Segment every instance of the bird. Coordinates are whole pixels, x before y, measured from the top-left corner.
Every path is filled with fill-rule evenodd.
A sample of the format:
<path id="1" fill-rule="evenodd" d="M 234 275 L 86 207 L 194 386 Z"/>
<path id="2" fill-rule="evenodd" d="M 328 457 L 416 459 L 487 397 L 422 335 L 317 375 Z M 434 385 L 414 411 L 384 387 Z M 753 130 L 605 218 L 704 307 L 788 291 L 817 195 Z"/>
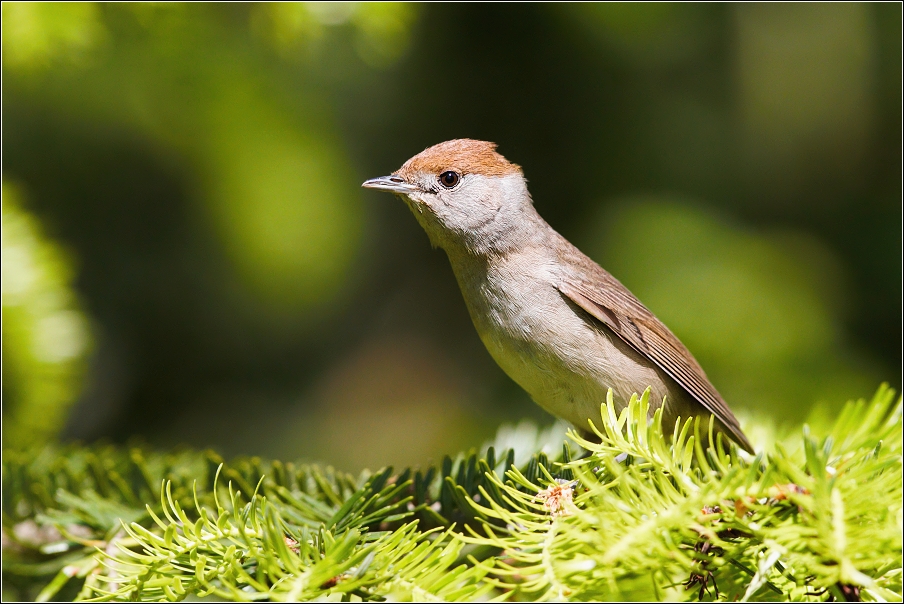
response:
<path id="1" fill-rule="evenodd" d="M 648 309 L 624 285 L 555 230 L 536 211 L 521 167 L 499 154 L 496 143 L 470 139 L 455 139 L 432 146 L 412 157 L 391 175 L 367 180 L 361 186 L 395 194 L 406 203 L 434 246 L 446 252 L 478 336 L 496 363 L 546 411 L 571 423 L 585 434 L 591 434 L 589 422 L 600 420 L 601 408 L 611 390 L 617 410 L 623 409 L 633 394 L 650 388 L 650 417 L 661 407 L 663 427 L 674 426 L 679 419 L 714 417 L 714 429 L 751 454 L 754 449 L 727 404 L 684 344 Z"/>

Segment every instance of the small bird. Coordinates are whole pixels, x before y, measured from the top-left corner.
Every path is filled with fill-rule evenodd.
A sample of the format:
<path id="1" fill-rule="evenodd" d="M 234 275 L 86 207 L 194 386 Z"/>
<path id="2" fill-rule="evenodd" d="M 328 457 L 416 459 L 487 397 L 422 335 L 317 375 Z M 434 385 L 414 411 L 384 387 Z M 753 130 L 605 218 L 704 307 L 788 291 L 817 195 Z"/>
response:
<path id="1" fill-rule="evenodd" d="M 754 450 L 728 407 L 688 349 L 622 284 L 553 229 L 535 210 L 522 170 L 499 154 L 494 143 L 462 138 L 437 144 L 412 157 L 391 175 L 365 181 L 363 187 L 396 193 L 405 201 L 433 244 L 446 252 L 478 334 L 492 357 L 542 408 L 587 433 L 589 420 L 600 421 L 600 406 L 611 388 L 617 407 L 623 408 L 633 393 L 651 388 L 651 414 L 663 404 L 663 426 L 670 429 L 678 418 L 715 416 L 715 428 L 749 452 Z"/>

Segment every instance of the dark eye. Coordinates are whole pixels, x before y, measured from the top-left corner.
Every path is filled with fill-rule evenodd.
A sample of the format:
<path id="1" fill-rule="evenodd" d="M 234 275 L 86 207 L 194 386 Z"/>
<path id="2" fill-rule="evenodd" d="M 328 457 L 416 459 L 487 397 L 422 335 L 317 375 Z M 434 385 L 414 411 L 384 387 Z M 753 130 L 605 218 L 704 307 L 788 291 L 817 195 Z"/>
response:
<path id="1" fill-rule="evenodd" d="M 446 171 L 439 175 L 439 180 L 442 185 L 446 188 L 450 189 L 457 185 L 460 180 L 460 176 L 457 172 L 451 171 Z"/>

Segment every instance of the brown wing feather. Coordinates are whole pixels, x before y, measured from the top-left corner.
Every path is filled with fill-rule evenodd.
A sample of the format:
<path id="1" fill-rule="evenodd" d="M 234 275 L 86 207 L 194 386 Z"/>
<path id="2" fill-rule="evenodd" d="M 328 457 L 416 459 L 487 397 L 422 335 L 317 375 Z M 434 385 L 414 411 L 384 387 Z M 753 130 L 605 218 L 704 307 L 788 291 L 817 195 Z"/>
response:
<path id="1" fill-rule="evenodd" d="M 720 422 L 740 446 L 749 452 L 753 452 L 753 448 L 741 429 L 735 417 L 718 392 L 709 381 L 701 367 L 680 340 L 621 284 L 607 273 L 600 271 L 605 279 L 604 287 L 592 287 L 575 280 L 564 280 L 557 285 L 558 289 L 574 303 L 610 328 L 620 338 L 653 362 L 673 379 Z"/>

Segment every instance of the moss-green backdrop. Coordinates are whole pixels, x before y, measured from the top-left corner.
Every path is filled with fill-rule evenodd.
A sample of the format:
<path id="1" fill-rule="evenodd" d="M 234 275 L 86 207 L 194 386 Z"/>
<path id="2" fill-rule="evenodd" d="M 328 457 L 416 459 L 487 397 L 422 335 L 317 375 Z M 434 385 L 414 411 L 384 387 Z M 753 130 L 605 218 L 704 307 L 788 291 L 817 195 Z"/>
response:
<path id="1" fill-rule="evenodd" d="M 882 379 L 901 386 L 901 11 L 893 4 L 648 4 L 556 5 L 466 4 L 3 4 L 3 411 L 5 444 L 15 446 L 54 438 L 122 441 L 138 436 L 156 445 L 214 446 L 223 453 L 315 458 L 348 469 L 420 462 L 481 443 L 503 422 L 549 421 L 493 363 L 472 329 L 451 272 L 401 203 L 358 187 L 365 178 L 386 174 L 426 146 L 458 136 L 494 140 L 509 159 L 522 165 L 538 208 L 549 222 L 620 278 L 686 342 L 740 416 L 769 415 L 779 424 L 800 422 L 819 401 L 827 414 L 847 399 L 869 395 Z"/>

